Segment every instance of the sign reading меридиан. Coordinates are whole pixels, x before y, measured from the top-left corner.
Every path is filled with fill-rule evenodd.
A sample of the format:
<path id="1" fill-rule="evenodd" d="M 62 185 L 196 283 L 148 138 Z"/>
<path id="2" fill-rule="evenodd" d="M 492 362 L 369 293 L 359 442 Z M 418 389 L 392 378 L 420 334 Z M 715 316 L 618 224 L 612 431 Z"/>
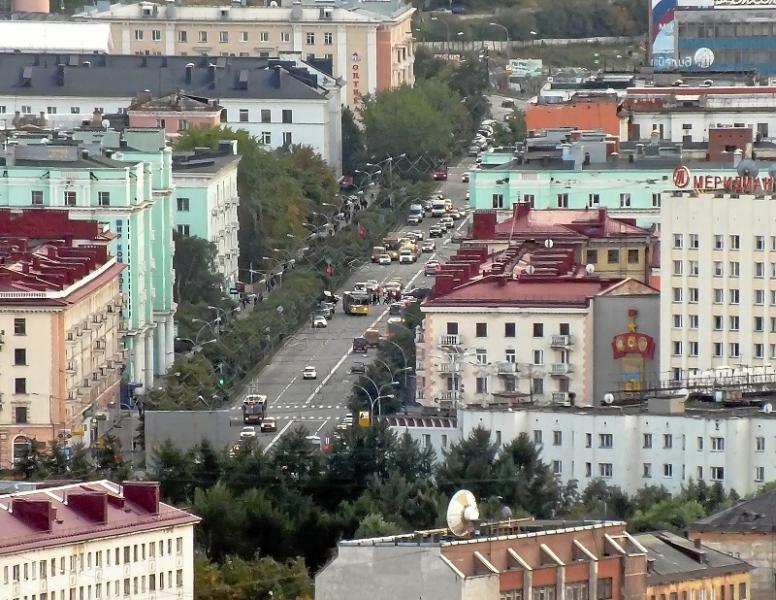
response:
<path id="1" fill-rule="evenodd" d="M 776 192 L 776 180 L 769 176 L 737 176 L 702 174 L 693 174 L 687 166 L 679 166 L 674 169 L 673 176 L 674 187 L 681 189 L 691 189 L 697 191 L 724 191 L 732 193 L 752 193 L 760 191 L 769 192 Z"/>
<path id="2" fill-rule="evenodd" d="M 724 9 L 735 8 L 776 8 L 776 0 L 714 0 L 714 8 L 720 8 Z"/>

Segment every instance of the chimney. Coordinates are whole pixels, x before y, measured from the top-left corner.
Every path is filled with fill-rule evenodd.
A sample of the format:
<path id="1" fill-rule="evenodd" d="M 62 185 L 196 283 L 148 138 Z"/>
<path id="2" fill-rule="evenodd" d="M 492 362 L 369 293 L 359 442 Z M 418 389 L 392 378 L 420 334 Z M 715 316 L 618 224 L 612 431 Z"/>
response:
<path id="1" fill-rule="evenodd" d="M 193 64 L 195 63 L 187 63 L 185 67 L 185 79 L 186 83 L 191 83 L 192 81 L 193 70 L 195 65 Z"/>
<path id="2" fill-rule="evenodd" d="M 127 501 L 137 505 L 147 512 L 153 514 L 159 514 L 159 485 L 157 482 L 135 481 L 125 481 L 122 485 L 123 496 Z"/>
<path id="3" fill-rule="evenodd" d="M 211 63 L 208 68 L 209 70 L 209 78 L 210 86 L 209 84 L 210 89 L 214 89 L 215 87 L 216 75 L 216 65 Z"/>
<path id="4" fill-rule="evenodd" d="M 694 546 L 697 549 L 701 549 L 701 542 L 700 538 L 697 538 L 693 540 Z"/>
<path id="5" fill-rule="evenodd" d="M 276 89 L 280 89 L 281 85 L 281 66 L 274 66 L 273 69 L 274 70 L 273 81 L 272 80 L 273 85 Z"/>
<path id="6" fill-rule="evenodd" d="M 444 274 L 441 273 L 436 276 L 434 284 L 433 293 L 434 297 L 438 297 L 447 293 L 455 287 L 454 280 L 452 275 Z"/>
<path id="7" fill-rule="evenodd" d="M 57 512 L 52 508 L 50 500 L 37 500 L 33 499 L 13 498 L 11 506 L 11 514 L 26 525 L 38 531 L 50 533 L 52 523 Z"/>
<path id="8" fill-rule="evenodd" d="M 57 84 L 60 86 L 64 86 L 65 80 L 65 64 L 61 63 L 57 65 Z"/>
<path id="9" fill-rule="evenodd" d="M 497 215 L 495 211 L 491 210 L 483 210 L 481 211 L 475 211 L 473 217 L 472 232 L 471 234 L 473 239 L 492 239 L 495 234 L 495 229 L 497 221 Z"/>
<path id="10" fill-rule="evenodd" d="M 738 167 L 743 158 L 743 152 L 740 148 L 736 148 L 736 149 L 733 153 L 733 167 L 734 169 Z"/>
<path id="11" fill-rule="evenodd" d="M 67 504 L 69 508 L 76 512 L 81 516 L 92 522 L 103 525 L 107 523 L 107 513 L 108 501 L 107 494 L 103 492 L 89 490 L 71 493 L 67 495 Z"/>
<path id="12" fill-rule="evenodd" d="M 95 110 L 93 113 L 92 118 L 90 124 L 93 127 L 102 127 L 102 116 L 99 110 Z"/>

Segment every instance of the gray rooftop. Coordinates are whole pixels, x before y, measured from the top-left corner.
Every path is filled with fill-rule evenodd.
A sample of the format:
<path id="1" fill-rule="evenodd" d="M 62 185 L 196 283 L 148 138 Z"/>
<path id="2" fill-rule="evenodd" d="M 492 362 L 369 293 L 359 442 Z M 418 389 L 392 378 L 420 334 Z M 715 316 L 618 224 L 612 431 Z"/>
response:
<path id="1" fill-rule="evenodd" d="M 773 533 L 776 526 L 776 488 L 739 503 L 734 506 L 711 515 L 694 523 L 689 529 L 692 531 L 707 532 Z"/>
<path id="2" fill-rule="evenodd" d="M 137 93 L 146 90 L 156 96 L 162 96 L 179 89 L 200 96 L 223 99 L 312 100 L 324 98 L 327 92 L 318 86 L 317 78 L 305 70 L 296 68 L 288 61 L 255 57 L 223 57 L 104 55 L 89 54 L 74 55 L 0 53 L 0 95 L 57 97 L 61 96 L 134 98 Z"/>
<path id="3" fill-rule="evenodd" d="M 647 586 L 678 582 L 749 571 L 752 567 L 747 563 L 735 557 L 702 545 L 698 547 L 691 541 L 668 532 L 636 534 L 633 538 L 647 550 L 648 567 L 647 572 Z"/>

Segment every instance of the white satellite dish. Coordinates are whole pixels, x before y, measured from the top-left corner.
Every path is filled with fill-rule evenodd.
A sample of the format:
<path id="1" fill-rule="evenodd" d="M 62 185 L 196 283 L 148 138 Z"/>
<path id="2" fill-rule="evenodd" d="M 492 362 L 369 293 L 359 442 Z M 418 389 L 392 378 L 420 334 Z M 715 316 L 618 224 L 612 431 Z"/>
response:
<path id="1" fill-rule="evenodd" d="M 595 266 L 592 264 L 587 264 L 585 268 L 586 272 L 588 275 L 592 275 L 595 271 Z"/>
<path id="2" fill-rule="evenodd" d="M 603 398 L 604 405 L 605 404 L 609 405 L 613 404 L 614 400 L 614 395 L 611 393 L 606 393 Z"/>
<path id="3" fill-rule="evenodd" d="M 544 243 L 545 248 L 549 249 L 553 248 L 554 244 L 554 241 L 551 239 L 546 239 Z"/>
<path id="4" fill-rule="evenodd" d="M 529 275 L 533 275 L 535 272 L 535 266 L 533 265 L 528 265 L 525 270 L 525 272 Z"/>
<path id="5" fill-rule="evenodd" d="M 479 513 L 476 500 L 472 492 L 465 490 L 460 490 L 454 494 L 449 503 L 446 515 L 446 519 L 448 527 L 454 535 L 461 537 L 466 535 L 472 528 L 475 522 L 479 521 Z"/>
<path id="6" fill-rule="evenodd" d="M 765 403 L 762 407 L 762 412 L 768 414 L 772 413 L 773 409 L 773 407 L 771 403 Z"/>

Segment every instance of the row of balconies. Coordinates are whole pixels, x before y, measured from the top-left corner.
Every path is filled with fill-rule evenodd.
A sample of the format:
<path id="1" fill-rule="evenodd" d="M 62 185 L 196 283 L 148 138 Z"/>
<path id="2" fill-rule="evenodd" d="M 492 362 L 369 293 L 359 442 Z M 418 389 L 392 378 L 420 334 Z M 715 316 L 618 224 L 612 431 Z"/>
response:
<path id="1" fill-rule="evenodd" d="M 444 347 L 459 347 L 463 345 L 462 336 L 459 334 L 446 334 L 439 337 L 439 346 Z M 551 335 L 550 347 L 563 349 L 571 347 L 573 344 L 573 339 L 571 335 Z M 416 343 L 421 342 L 422 344 L 422 335 L 419 341 L 416 335 Z"/>
<path id="2" fill-rule="evenodd" d="M 489 366 L 499 375 L 517 375 L 520 371 L 520 367 L 515 363 L 504 361 Z M 441 374 L 457 374 L 463 371 L 464 364 L 459 362 L 442 362 L 437 365 L 437 372 Z M 573 372 L 573 368 L 571 364 L 567 363 L 555 363 L 550 365 L 549 374 L 552 376 L 564 376 Z M 478 365 L 471 365 L 476 368 Z M 489 365 L 480 365 L 486 367 Z"/>
<path id="3" fill-rule="evenodd" d="M 436 400 L 442 402 L 458 402 L 464 400 L 464 393 L 460 390 L 448 390 L 436 394 Z M 507 391 L 479 394 L 475 395 L 475 399 L 478 398 L 484 399 L 490 396 L 527 396 L 531 394 L 515 390 Z M 550 399 L 553 404 L 567 404 L 570 400 L 568 392 L 551 392 Z M 545 393 L 534 393 L 532 395 L 534 400 L 541 400 L 545 398 Z M 425 398 L 423 389 L 417 389 L 416 398 L 421 400 Z"/>

